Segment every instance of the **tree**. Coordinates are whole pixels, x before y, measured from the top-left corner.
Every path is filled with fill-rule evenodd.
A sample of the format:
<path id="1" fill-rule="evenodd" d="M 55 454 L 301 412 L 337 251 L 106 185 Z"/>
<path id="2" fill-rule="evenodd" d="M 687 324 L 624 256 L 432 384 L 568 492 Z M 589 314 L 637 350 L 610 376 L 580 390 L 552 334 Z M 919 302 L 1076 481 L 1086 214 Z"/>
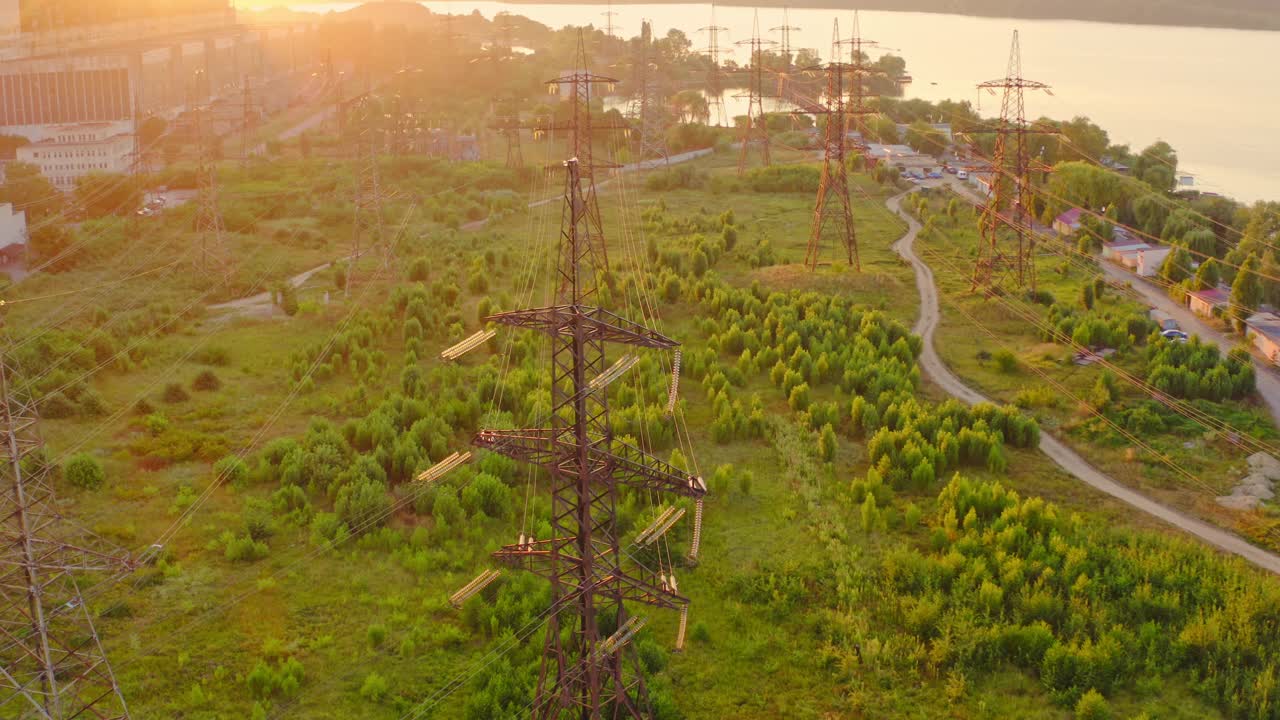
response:
<path id="1" fill-rule="evenodd" d="M 111 215 L 126 216 L 135 212 L 141 204 L 143 196 L 142 188 L 135 179 L 127 175 L 94 171 L 77 179 L 75 189 L 75 198 L 88 217 L 95 218 Z"/>
<path id="2" fill-rule="evenodd" d="M 150 150 L 165 134 L 167 130 L 167 122 L 162 118 L 158 116 L 150 116 L 140 123 L 138 131 L 138 138 L 144 152 Z"/>
<path id="3" fill-rule="evenodd" d="M 1214 258 L 1210 258 L 1201 264 L 1195 275 L 1192 287 L 1196 290 L 1204 290 L 1216 288 L 1221 280 L 1218 262 Z"/>
<path id="4" fill-rule="evenodd" d="M 96 458 L 85 453 L 78 453 L 68 460 L 63 471 L 64 476 L 71 485 L 80 489 L 95 490 L 103 485 L 105 478 L 105 473 L 101 464 Z"/>
<path id="5" fill-rule="evenodd" d="M 1262 299 L 1263 291 L 1262 280 L 1259 274 L 1260 263 L 1256 255 L 1250 255 L 1238 273 L 1232 285 L 1230 294 L 1231 306 L 1231 312 L 1239 327 L 1243 327 L 1244 320 L 1256 311 Z"/>
<path id="6" fill-rule="evenodd" d="M 48 180 L 41 174 L 38 166 L 16 162 L 7 165 L 4 185 L 0 185 L 0 202 L 12 203 L 15 210 L 26 212 L 29 226 L 52 215 L 61 212 L 65 201 L 64 195 Z"/>
<path id="7" fill-rule="evenodd" d="M 1166 258 L 1160 269 L 1160 276 L 1171 284 L 1176 284 L 1188 278 L 1191 273 L 1191 258 L 1189 252 L 1183 247 L 1175 245 L 1173 250 Z"/>
<path id="8" fill-rule="evenodd" d="M 0 159 L 8 160 L 12 160 L 16 159 L 16 152 L 18 148 L 28 145 L 30 142 L 26 137 L 15 135 L 4 135 L 0 134 Z"/>
<path id="9" fill-rule="evenodd" d="M 1135 160 L 1132 170 L 1133 176 L 1141 180 L 1156 190 L 1167 192 L 1173 190 L 1179 158 L 1173 148 L 1166 141 L 1158 141 L 1142 151 Z"/>
<path id="10" fill-rule="evenodd" d="M 941 155 L 947 147 L 946 137 L 941 131 L 922 121 L 916 121 L 909 126 L 906 132 L 906 143 L 920 153 L 935 156 Z"/>

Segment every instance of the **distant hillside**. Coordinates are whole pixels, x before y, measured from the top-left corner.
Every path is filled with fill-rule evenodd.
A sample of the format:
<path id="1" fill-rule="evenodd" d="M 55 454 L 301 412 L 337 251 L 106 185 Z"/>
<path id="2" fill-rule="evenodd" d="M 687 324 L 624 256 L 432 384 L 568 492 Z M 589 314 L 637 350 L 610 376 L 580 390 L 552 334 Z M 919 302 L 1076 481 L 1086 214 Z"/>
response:
<path id="1" fill-rule="evenodd" d="M 1280 2 L 1274 0 L 1106 0 L 861 0 L 855 5 L 862 10 L 909 11 L 997 17 L 1043 19 L 1067 19 L 1124 23 L 1189 26 L 1222 27 L 1255 30 L 1280 30 Z M 800 0 L 790 3 L 780 0 L 730 0 L 721 4 L 752 6 L 783 6 L 850 9 L 849 0 Z M 280 4 L 283 0 L 240 0 L 239 7 L 265 7 Z M 292 5 L 327 2 L 332 0 L 288 0 Z M 601 4 L 584 0 L 559 0 L 566 3 Z M 525 0 L 507 0 L 514 5 Z"/>

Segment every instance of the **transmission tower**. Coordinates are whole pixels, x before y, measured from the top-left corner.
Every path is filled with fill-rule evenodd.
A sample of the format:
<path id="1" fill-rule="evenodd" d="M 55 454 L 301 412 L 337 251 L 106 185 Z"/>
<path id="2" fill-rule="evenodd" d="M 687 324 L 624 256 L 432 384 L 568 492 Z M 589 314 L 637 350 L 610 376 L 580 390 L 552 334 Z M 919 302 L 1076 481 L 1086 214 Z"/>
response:
<path id="1" fill-rule="evenodd" d="M 847 151 L 847 131 L 851 112 L 868 112 L 864 109 L 852 108 L 846 102 L 846 85 L 850 81 L 855 85 L 861 81 L 854 73 L 855 65 L 840 60 L 840 46 L 844 42 L 840 39 L 838 20 L 833 25 L 832 60 L 822 67 L 826 78 L 826 88 L 822 110 L 814 112 L 826 116 L 823 163 L 811 227 L 811 233 L 806 254 L 806 267 L 815 271 L 820 261 L 824 231 L 829 220 L 834 220 L 850 266 L 860 271 L 860 260 L 849 192 L 846 161 Z"/>
<path id="2" fill-rule="evenodd" d="M 63 542 L 67 530 L 55 504 L 50 478 L 51 464 L 43 455 L 36 408 L 32 399 L 22 399 L 11 385 L 15 377 L 4 354 L 0 354 L 0 431 L 3 435 L 3 488 L 0 492 L 3 520 L 0 559 L 0 642 L 0 716 L 8 718 L 127 720 L 129 711 L 113 674 L 76 581 L 75 573 L 131 569 L 133 563 L 100 551 Z"/>
<path id="3" fill-rule="evenodd" d="M 257 122 L 261 114 L 256 112 L 257 105 L 254 99 L 251 77 L 246 73 L 242 79 L 242 112 L 240 137 L 241 141 L 240 154 L 240 160 L 242 167 L 248 165 L 249 153 L 249 131 Z"/>
<path id="4" fill-rule="evenodd" d="M 722 49 L 720 45 L 720 35 L 728 32 L 728 28 L 716 25 L 715 4 L 711 5 L 711 24 L 698 30 L 708 34 L 708 46 L 700 52 L 708 56 L 709 64 L 707 79 L 708 121 L 717 126 L 725 126 L 728 122 L 723 97 L 725 84 L 721 61 Z"/>
<path id="5" fill-rule="evenodd" d="M 849 99 L 846 108 L 848 123 L 860 136 L 855 146 L 859 151 L 866 151 L 868 134 L 865 117 L 879 113 L 869 107 L 869 100 L 876 98 L 868 93 L 869 89 L 867 79 L 874 73 L 867 63 L 869 59 L 865 49 L 878 46 L 877 41 L 867 40 L 861 36 L 859 13 L 854 10 L 852 33 L 849 39 L 843 43 L 850 47 L 850 62 L 848 67 L 849 85 Z"/>
<path id="6" fill-rule="evenodd" d="M 520 132 L 523 126 L 520 121 L 516 98 L 509 98 L 501 105 L 502 109 L 496 116 L 495 121 L 488 127 L 499 132 L 506 142 L 506 168 L 511 169 L 518 169 L 524 167 Z"/>
<path id="7" fill-rule="evenodd" d="M 763 165 L 767 167 L 771 164 L 769 131 L 763 105 L 764 47 L 775 45 L 774 41 L 763 39 L 760 34 L 758 12 L 753 20 L 753 33 L 750 39 L 739 41 L 735 44 L 749 46 L 751 54 L 751 62 L 749 70 L 749 91 L 745 95 L 740 94 L 735 97 L 748 97 L 748 108 L 742 135 L 738 172 L 740 176 L 745 173 L 750 149 L 753 145 L 760 148 Z"/>
<path id="8" fill-rule="evenodd" d="M 355 189 L 352 253 L 352 265 L 358 262 L 363 254 L 375 248 L 381 251 L 384 270 L 390 266 L 392 249 L 384 234 L 382 204 L 383 198 L 378 165 L 378 136 L 375 115 L 367 100 L 359 106 L 359 120 L 361 125 L 356 143 L 356 163 L 359 174 Z M 349 289 L 351 282 L 349 276 L 344 288 Z"/>
<path id="9" fill-rule="evenodd" d="M 540 574 L 551 583 L 551 606 L 533 713 L 534 718 L 652 718 L 637 662 L 624 663 L 625 644 L 616 638 L 636 621 L 629 621 L 626 602 L 680 610 L 689 602 L 678 594 L 674 578 L 642 568 L 624 568 L 617 527 L 616 498 L 621 488 L 627 487 L 698 499 L 706 494 L 702 480 L 612 438 L 606 393 L 593 380 L 607 373 L 606 343 L 661 350 L 676 350 L 677 342 L 590 304 L 598 299 L 598 284 L 608 267 L 592 234 L 600 232 L 599 218 L 591 216 L 584 189 L 589 185 L 576 158 L 566 162 L 564 202 L 556 275 L 557 291 L 554 307 L 514 311 L 491 316 L 485 320 L 548 334 L 552 345 L 552 423 L 550 428 L 479 431 L 472 444 L 545 469 L 551 477 L 551 539 L 524 538 L 495 552 L 497 560 Z M 611 635 L 601 627 L 611 624 L 620 631 Z"/>
<path id="10" fill-rule="evenodd" d="M 688 600 L 679 595 L 674 576 L 641 568 L 624 567 L 617 525 L 616 500 L 622 487 L 699 499 L 707 493 L 702 480 L 613 438 L 604 378 L 620 374 L 606 362 L 606 344 L 676 352 L 679 343 L 598 307 L 601 281 L 609 271 L 590 162 L 592 127 L 589 114 L 591 85 L 612 80 L 587 72 L 580 35 L 578 68 L 553 82 L 568 86 L 573 109 L 570 125 L 571 145 L 579 155 L 564 163 L 565 179 L 561 228 L 555 275 L 556 296 L 553 306 L 495 314 L 485 321 L 543 332 L 551 338 L 551 427 L 514 430 L 480 430 L 472 445 L 545 469 L 551 480 L 551 538 L 523 537 L 493 554 L 499 561 L 537 573 L 551 582 L 551 604 L 532 716 L 541 719 L 652 718 L 639 666 L 626 651 L 640 621 L 628 617 L 627 602 L 671 609 L 687 609 Z"/>
<path id="11" fill-rule="evenodd" d="M 195 229 L 201 244 L 201 270 L 206 274 L 220 268 L 224 273 L 228 271 L 229 264 L 224 245 L 225 224 L 219 206 L 219 196 L 217 180 L 217 163 L 212 151 L 216 138 L 209 136 L 205 120 L 209 107 L 197 107 L 194 112 L 196 126 L 197 154 L 196 178 L 198 203 Z"/>
<path id="12" fill-rule="evenodd" d="M 1033 134 L 1044 134 L 1054 132 L 1029 125 L 1025 116 L 1024 92 L 1050 89 L 1048 85 L 1022 77 L 1019 35 L 1015 30 L 1005 78 L 980 84 L 978 88 L 994 94 L 999 90 L 1003 91 L 1001 115 L 996 127 L 989 131 L 995 134 L 990 195 L 979 220 L 981 237 L 972 282 L 972 290 L 993 293 L 1001 292 L 1006 280 L 1012 280 L 1019 288 L 1028 287 L 1034 292 L 1036 282 L 1034 265 L 1035 235 L 1031 226 L 1032 214 L 1031 158 L 1029 154 L 1028 137 Z"/>
<path id="13" fill-rule="evenodd" d="M 661 160 L 664 165 L 669 165 L 669 158 L 665 138 L 668 121 L 659 69 L 654 59 L 651 25 L 649 21 L 642 21 L 642 29 L 636 61 L 635 81 L 637 93 L 632 102 L 630 113 L 632 120 L 639 125 L 639 151 L 636 158 L 639 162 Z"/>
<path id="14" fill-rule="evenodd" d="M 782 64 L 778 71 L 776 98 L 780 101 L 787 96 L 787 83 L 794 68 L 794 60 L 792 52 L 791 35 L 793 31 L 799 31 L 801 28 L 790 25 L 789 16 L 789 7 L 783 7 L 784 16 L 783 25 L 773 28 L 769 31 L 779 33 L 779 49 L 781 56 Z"/>

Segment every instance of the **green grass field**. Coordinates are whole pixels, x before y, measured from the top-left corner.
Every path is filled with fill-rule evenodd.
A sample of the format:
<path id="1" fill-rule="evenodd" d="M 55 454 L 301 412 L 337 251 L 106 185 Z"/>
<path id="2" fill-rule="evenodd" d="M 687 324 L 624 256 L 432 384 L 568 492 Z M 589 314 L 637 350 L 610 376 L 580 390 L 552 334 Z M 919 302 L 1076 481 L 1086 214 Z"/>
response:
<path id="1" fill-rule="evenodd" d="M 160 561 L 107 588 L 91 588 L 98 628 L 134 718 L 334 718 L 467 717 L 482 667 L 512 625 L 483 609 L 499 594 L 503 608 L 536 601 L 545 590 L 531 580 L 508 579 L 456 612 L 446 597 L 489 565 L 487 553 L 515 539 L 526 484 L 515 484 L 516 508 L 509 517 L 472 516 L 449 534 L 409 500 L 422 489 L 403 483 L 388 492 L 404 502 L 381 529 L 328 548 L 277 510 L 265 557 L 250 562 L 228 560 L 226 535 L 240 535 L 256 503 L 270 504 L 279 485 L 255 477 L 214 486 L 214 461 L 243 449 L 251 460 L 273 438 L 302 438 L 313 419 L 359 420 L 400 389 L 411 345 L 387 311 L 420 257 L 430 284 L 458 285 L 458 298 L 433 310 L 450 318 L 422 340 L 418 363 L 432 393 L 452 397 L 491 360 L 491 346 L 464 360 L 458 375 L 440 367 L 437 351 L 479 328 L 479 312 L 545 300 L 561 210 L 557 202 L 526 213 L 506 201 L 487 223 L 471 232 L 425 210 L 408 215 L 391 268 L 369 255 L 353 266 L 347 295 L 326 270 L 298 289 L 299 311 L 240 314 L 196 309 L 81 384 L 100 396 L 105 413 L 44 420 L 41 428 L 54 458 L 85 450 L 104 463 L 107 485 L 94 492 L 57 484 L 68 517 L 121 547 L 142 549 L 176 524 Z M 924 657 L 937 645 L 891 630 L 909 615 L 909 605 L 877 582 L 889 557 L 906 548 L 929 553 L 940 485 L 895 491 L 882 530 L 864 528 L 848 488 L 869 471 L 867 442 L 847 428 L 850 395 L 832 384 L 814 387 L 813 400 L 842 407 L 833 461 L 818 458 L 814 434 L 760 369 L 729 392 L 731 402 L 760 396 L 770 427 L 765 436 L 716 443 L 708 385 L 690 374 L 681 382 L 688 430 L 702 473 L 732 464 L 736 480 L 709 498 L 700 563 L 679 569 L 681 591 L 691 598 L 691 638 L 684 653 L 665 653 L 650 685 L 675 701 L 663 718 L 1071 718 L 1074 705 L 1055 700 L 1042 680 L 1008 660 L 970 675 Z M 684 230 L 732 211 L 739 236 L 702 278 L 733 288 L 847 298 L 909 327 L 919 309 L 911 271 L 889 248 L 906 228 L 881 205 L 891 192 L 858 175 L 855 208 L 863 272 L 832 263 L 812 273 L 802 268 L 814 198 L 807 192 L 758 193 L 732 182 L 736 157 L 724 152 L 692 163 L 706 185 L 651 192 L 643 175 L 610 180 L 599 192 L 614 267 L 646 272 L 646 241 L 684 258 L 709 233 Z M 346 255 L 351 235 L 346 168 L 300 164 L 292 176 L 314 188 L 306 204 L 227 238 L 237 293 L 216 291 L 208 299 L 226 299 Z M 1025 369 L 1007 376 L 977 354 L 1004 345 L 1075 392 L 1088 392 L 1098 371 L 1063 364 L 1064 348 L 1037 341 L 994 305 L 965 295 L 965 280 L 934 264 L 947 302 L 961 303 L 1000 338 L 991 342 L 946 307 L 937 347 L 962 376 L 1004 401 L 1037 382 Z M 1035 451 L 1009 449 L 1008 471 L 965 468 L 968 478 L 1001 481 L 1025 497 L 1045 497 L 1092 532 L 1116 527 L 1166 547 L 1165 531 L 1066 477 Z M 192 241 L 181 209 L 136 233 L 112 235 L 72 271 L 34 279 L 22 292 L 30 298 L 110 280 L 140 251 L 168 258 Z M 65 326 L 81 334 L 139 306 L 170 313 L 217 284 L 186 259 L 183 270 L 92 291 L 93 302 Z M 1226 718 L 1185 673 L 1152 671 L 1135 682 L 1117 682 L 1108 694 L 1115 718 Z M 1185 508 L 1207 509 L 1203 490 L 1182 485 L 1151 460 L 1126 461 L 1124 445 L 1077 438 L 1075 407 L 1065 403 L 1033 409 L 1046 429 L 1062 429 L 1102 467 Z M 355 317 L 389 329 L 374 339 L 368 369 L 297 382 L 297 356 L 325 343 Z M 681 340 L 690 354 L 708 346 L 706 308 L 687 293 L 660 304 L 661 330 Z M 1157 447 L 1223 485 L 1234 462 L 1207 451 L 1218 444 L 1170 434 Z M 255 666 L 279 669 L 290 658 L 305 672 L 295 688 L 258 689 Z M 13 336 L 48 322 L 52 307 L 33 302 L 15 307 L 8 324 Z M 645 639 L 669 650 L 675 639 L 676 613 L 650 612 Z M 524 672 L 535 664 L 543 633 L 537 627 L 501 660 Z M 924 240 L 932 252 L 963 266 L 967 242 L 939 233 Z M 1067 298 L 1080 278 L 1054 274 L 1046 261 L 1042 287 Z M 230 174 L 228 195 L 272 192 L 261 180 Z M 518 200 L 555 196 L 560 184 L 533 177 Z M 216 391 L 191 389 L 196 375 L 210 368 L 222 383 Z M 412 179 L 390 189 L 426 194 L 427 183 Z M 176 382 L 190 398 L 169 403 L 164 388 Z M 755 267 L 761 242 L 772 248 L 773 263 Z M 913 526 L 901 519 L 911 506 L 927 518 Z M 502 718 L 528 715 L 516 702 L 503 707 Z M 182 523 L 183 511 L 207 490 L 207 499 Z M 461 450 L 468 433 L 455 428 L 449 445 Z M 320 491 L 311 496 L 319 512 L 333 503 Z M 657 209 L 666 230 L 640 217 Z M 1230 572 L 1252 577 L 1238 562 L 1223 561 Z M 397 200 L 390 212 L 402 218 L 410 203 Z M 722 351 L 716 361 L 730 367 L 739 357 Z M 1272 437 L 1275 430 L 1231 405 Z M 744 589 L 770 587 L 771 601 Z M 487 289 L 471 288 L 478 266 Z"/>

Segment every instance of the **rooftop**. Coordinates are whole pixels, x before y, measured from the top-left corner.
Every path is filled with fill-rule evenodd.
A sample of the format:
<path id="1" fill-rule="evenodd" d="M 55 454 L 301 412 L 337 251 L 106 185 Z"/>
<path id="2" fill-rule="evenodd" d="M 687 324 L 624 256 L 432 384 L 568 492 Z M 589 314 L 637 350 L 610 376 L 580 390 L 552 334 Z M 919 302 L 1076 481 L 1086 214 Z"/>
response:
<path id="1" fill-rule="evenodd" d="M 1245 324 L 1254 331 L 1271 339 L 1280 341 L 1280 316 L 1270 312 L 1260 312 L 1252 315 L 1246 319 Z"/>
<path id="2" fill-rule="evenodd" d="M 1204 302 L 1216 305 L 1229 303 L 1229 294 L 1221 288 L 1215 288 L 1211 289 L 1190 292 L 1189 296 L 1199 299 Z"/>
<path id="3" fill-rule="evenodd" d="M 1073 208 L 1061 214 L 1057 217 L 1056 221 L 1069 225 L 1078 225 L 1084 212 L 1082 208 Z"/>

